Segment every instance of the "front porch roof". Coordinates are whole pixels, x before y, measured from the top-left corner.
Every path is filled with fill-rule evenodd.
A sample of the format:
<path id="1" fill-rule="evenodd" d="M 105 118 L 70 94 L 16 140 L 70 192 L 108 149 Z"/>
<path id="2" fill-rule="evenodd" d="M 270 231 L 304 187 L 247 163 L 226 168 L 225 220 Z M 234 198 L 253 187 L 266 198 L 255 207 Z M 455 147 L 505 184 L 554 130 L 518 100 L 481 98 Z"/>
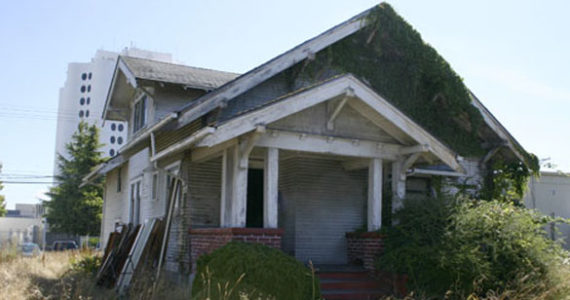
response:
<path id="1" fill-rule="evenodd" d="M 439 160 L 455 171 L 463 172 L 455 153 L 418 125 L 365 84 L 349 73 L 320 83 L 313 86 L 273 100 L 261 106 L 248 111 L 241 112 L 238 116 L 222 124 L 199 141 L 195 141 L 192 135 L 188 138 L 194 140 L 195 147 L 211 148 L 230 141 L 235 138 L 253 131 L 262 132 L 269 124 L 323 102 L 340 97 L 347 98 L 348 104 L 377 126 L 385 130 L 401 143 L 395 144 L 361 140 L 356 141 L 346 138 L 306 134 L 304 138 L 311 139 L 312 143 L 323 149 L 325 153 L 363 157 L 379 157 L 393 160 L 395 157 L 418 153 L 432 160 Z M 305 151 L 310 149 L 296 149 L 302 145 L 289 137 L 299 133 L 274 130 L 270 133 L 263 135 L 257 142 L 257 146 L 274 146 L 267 135 L 278 134 L 281 138 L 277 148 Z M 359 145 L 358 149 L 349 146 L 356 143 Z M 310 147 L 309 144 L 302 147 Z"/>

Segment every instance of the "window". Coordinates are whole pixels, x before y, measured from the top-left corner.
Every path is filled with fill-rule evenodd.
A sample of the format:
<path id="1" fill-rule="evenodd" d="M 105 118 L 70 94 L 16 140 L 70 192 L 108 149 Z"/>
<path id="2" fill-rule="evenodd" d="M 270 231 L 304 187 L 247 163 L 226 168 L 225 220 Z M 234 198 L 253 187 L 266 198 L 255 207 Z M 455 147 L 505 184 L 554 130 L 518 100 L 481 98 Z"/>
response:
<path id="1" fill-rule="evenodd" d="M 133 113 L 133 133 L 137 132 L 145 126 L 146 122 L 146 103 L 147 97 L 143 96 L 135 103 Z"/>
<path id="2" fill-rule="evenodd" d="M 129 209 L 130 215 L 130 222 L 136 225 L 140 224 L 140 206 L 141 196 L 140 192 L 141 186 L 141 181 L 139 178 L 139 180 L 131 183 L 130 188 L 130 211 Z"/>
<path id="3" fill-rule="evenodd" d="M 87 74 L 86 73 L 82 73 L 81 78 L 82 80 L 86 80 L 87 78 Z"/>
<path id="4" fill-rule="evenodd" d="M 83 84 L 80 89 L 81 93 L 84 93 L 86 90 L 86 88 Z"/>
<path id="5" fill-rule="evenodd" d="M 123 138 L 122 137 L 118 137 L 117 140 L 117 142 L 120 146 L 123 142 Z"/>
<path id="6" fill-rule="evenodd" d="M 154 200 L 158 200 L 158 174 L 159 173 L 155 172 L 152 177 L 152 199 Z"/>
<path id="7" fill-rule="evenodd" d="M 81 98 L 80 101 L 80 105 L 84 105 L 85 103 L 85 98 Z"/>
<path id="8" fill-rule="evenodd" d="M 91 85 L 88 85 L 87 88 L 87 92 L 90 92 L 91 90 Z"/>
<path id="9" fill-rule="evenodd" d="M 124 125 L 123 124 L 119 124 L 118 127 L 118 131 L 121 132 L 123 131 L 124 127 Z"/>
<path id="10" fill-rule="evenodd" d="M 85 111 L 81 110 L 79 112 L 79 116 L 81 119 L 84 115 L 84 112 Z"/>
<path id="11" fill-rule="evenodd" d="M 91 104 L 90 103 L 90 97 L 87 97 L 86 102 L 87 105 Z"/>
<path id="12" fill-rule="evenodd" d="M 115 154 L 115 150 L 114 149 L 110 149 L 109 154 L 112 158 Z"/>
<path id="13" fill-rule="evenodd" d="M 116 137 L 112 136 L 110 138 L 110 143 L 113 144 L 115 143 L 115 138 Z"/>
<path id="14" fill-rule="evenodd" d="M 89 110 L 86 110 L 85 113 L 85 117 L 89 117 Z"/>
<path id="15" fill-rule="evenodd" d="M 116 125 L 117 124 L 113 123 L 111 125 L 111 130 L 114 131 L 116 130 Z"/>
<path id="16" fill-rule="evenodd" d="M 92 79 L 92 75 L 91 71 L 88 75 L 88 79 L 91 80 Z"/>
<path id="17" fill-rule="evenodd" d="M 122 174 L 122 168 L 120 168 L 122 167 L 118 168 L 117 181 L 117 185 L 116 189 L 117 193 L 120 192 L 121 192 L 122 181 L 122 177 L 121 172 Z"/>

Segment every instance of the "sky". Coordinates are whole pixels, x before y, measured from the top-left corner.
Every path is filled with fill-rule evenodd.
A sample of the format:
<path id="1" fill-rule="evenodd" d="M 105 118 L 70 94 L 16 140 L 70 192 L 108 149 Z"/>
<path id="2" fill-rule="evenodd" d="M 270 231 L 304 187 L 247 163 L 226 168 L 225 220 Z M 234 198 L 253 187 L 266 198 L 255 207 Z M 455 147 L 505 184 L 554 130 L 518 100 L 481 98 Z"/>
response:
<path id="1" fill-rule="evenodd" d="M 38 1 L 22 0 L 4 2 L 0 11 L 0 132 L 0 159 L 3 179 L 34 175 L 43 182 L 52 180 L 44 177 L 53 174 L 56 122 L 59 90 L 65 82 L 68 62 L 89 62 L 98 49 L 118 51 L 130 46 L 148 50 L 171 53 L 176 61 L 188 65 L 243 73 L 363 11 L 379 3 L 375 1 L 355 0 L 284 1 L 240 0 L 132 1 L 114 0 L 62 1 Z M 540 158 L 549 158 L 558 170 L 570 172 L 570 106 L 570 20 L 567 16 L 570 6 L 568 1 L 429 1 L 395 0 L 388 2 L 447 60 L 468 86 L 527 151 L 535 153 Z M 50 185 L 46 184 L 6 184 L 0 194 L 6 195 L 7 207 L 13 209 L 15 203 L 37 203 Z"/>

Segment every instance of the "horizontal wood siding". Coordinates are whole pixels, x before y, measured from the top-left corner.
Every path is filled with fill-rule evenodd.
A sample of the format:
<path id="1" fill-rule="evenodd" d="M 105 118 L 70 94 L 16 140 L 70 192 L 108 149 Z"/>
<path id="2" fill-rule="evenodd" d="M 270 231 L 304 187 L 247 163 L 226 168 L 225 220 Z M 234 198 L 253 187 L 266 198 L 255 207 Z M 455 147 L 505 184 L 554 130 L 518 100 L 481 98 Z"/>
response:
<path id="1" fill-rule="evenodd" d="M 190 252 L 190 246 L 188 232 L 189 228 L 214 227 L 219 227 L 221 176 L 221 158 L 217 158 L 201 163 L 192 163 L 189 154 L 183 158 L 180 176 L 184 179 L 185 184 L 183 199 L 174 214 L 172 221 L 166 258 L 165 268 L 169 271 L 185 274 L 191 270 Z"/>
<path id="2" fill-rule="evenodd" d="M 296 178 L 298 169 L 294 160 L 292 159 L 286 159 L 279 162 L 278 195 L 278 227 L 284 229 L 284 233 L 282 237 L 282 248 L 284 252 L 295 257 L 295 201 L 299 192 Z"/>
<path id="3" fill-rule="evenodd" d="M 190 207 L 190 220 L 192 228 L 203 227 L 219 227 L 220 223 L 220 206 L 221 184 L 221 177 L 222 159 L 220 157 L 201 163 L 191 163 L 189 167 L 189 185 Z"/>
<path id="4" fill-rule="evenodd" d="M 105 184 L 103 210 L 103 215 L 101 233 L 101 246 L 103 250 L 108 240 L 109 234 L 115 230 L 115 223 L 126 221 L 123 217 L 126 205 L 128 194 L 128 182 L 124 179 L 127 178 L 127 170 L 126 166 L 121 167 L 108 173 L 107 172 Z M 117 192 L 118 177 L 119 171 L 121 172 L 122 180 L 121 190 Z"/>
<path id="5" fill-rule="evenodd" d="M 335 160 L 308 158 L 294 158 L 291 162 L 295 169 L 295 185 L 299 193 L 295 193 L 295 257 L 304 262 L 311 260 L 314 264 L 347 264 L 347 249 L 345 233 L 361 228 L 366 223 L 366 198 L 367 170 L 345 171 L 340 162 Z"/>
<path id="6" fill-rule="evenodd" d="M 157 153 L 182 140 L 187 137 L 191 136 L 195 132 L 201 128 L 202 128 L 202 120 L 198 119 L 187 125 L 177 130 L 164 131 L 156 135 L 156 142 L 155 140 L 156 148 Z"/>

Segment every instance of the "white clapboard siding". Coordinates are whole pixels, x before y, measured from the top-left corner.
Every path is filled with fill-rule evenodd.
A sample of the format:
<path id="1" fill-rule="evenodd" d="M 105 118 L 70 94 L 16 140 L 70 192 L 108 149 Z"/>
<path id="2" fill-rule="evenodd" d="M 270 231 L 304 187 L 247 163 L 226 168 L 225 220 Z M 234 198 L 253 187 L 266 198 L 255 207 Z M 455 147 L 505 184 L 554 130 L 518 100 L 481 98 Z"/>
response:
<path id="1" fill-rule="evenodd" d="M 124 178 L 127 178 L 127 169 L 125 165 L 122 166 L 124 167 L 115 169 L 107 174 L 105 185 L 103 209 L 103 216 L 101 232 L 101 246 L 103 250 L 107 243 L 110 233 L 115 230 L 115 224 L 117 221 L 122 222 L 127 219 L 124 219 L 125 203 L 127 200 L 127 189 L 128 183 L 125 182 Z M 120 191 L 117 190 L 118 178 L 119 170 L 121 173 L 122 179 L 122 183 Z"/>
<path id="2" fill-rule="evenodd" d="M 220 194 L 221 186 L 221 158 L 215 158 L 205 162 L 199 163 L 191 163 L 189 155 L 183 160 L 181 174 L 187 184 L 186 195 L 183 199 L 183 203 L 174 214 L 172 221 L 170 232 L 165 264 L 166 270 L 183 274 L 190 270 L 190 249 L 188 231 L 190 227 L 219 227 Z"/>
<path id="3" fill-rule="evenodd" d="M 281 159 L 279 163 L 279 174 L 278 183 L 279 187 L 278 198 L 278 227 L 284 229 L 284 232 L 282 238 L 282 250 L 289 255 L 295 256 L 295 232 L 296 228 L 295 223 L 295 209 L 296 205 L 295 201 L 300 191 L 297 186 L 297 182 L 296 178 L 298 174 L 298 170 L 296 164 L 295 159 Z"/>
<path id="4" fill-rule="evenodd" d="M 295 191 L 290 195 L 284 193 L 283 198 L 288 201 L 287 197 L 294 198 L 295 204 L 295 257 L 304 262 L 311 260 L 314 264 L 347 264 L 347 249 L 345 233 L 362 227 L 366 222 L 366 186 L 367 170 L 345 171 L 340 161 L 312 158 L 294 158 L 287 162 L 293 165 L 296 173 L 294 179 Z"/>
<path id="5" fill-rule="evenodd" d="M 220 224 L 220 205 L 221 183 L 221 173 L 222 163 L 221 156 L 202 163 L 191 163 L 189 169 L 189 187 L 190 209 L 190 219 L 192 227 L 218 227 Z"/>

